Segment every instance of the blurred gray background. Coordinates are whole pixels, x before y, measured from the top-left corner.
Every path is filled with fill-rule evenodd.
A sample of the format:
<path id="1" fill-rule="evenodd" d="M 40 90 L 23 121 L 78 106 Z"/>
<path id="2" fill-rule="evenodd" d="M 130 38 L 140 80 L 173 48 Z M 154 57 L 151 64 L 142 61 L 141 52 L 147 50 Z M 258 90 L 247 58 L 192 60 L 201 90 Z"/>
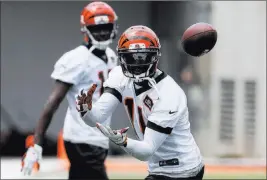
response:
<path id="1" fill-rule="evenodd" d="M 184 90 L 187 95 L 191 128 L 193 134 L 204 156 L 245 157 L 266 157 L 266 100 L 266 43 L 266 10 L 264 2 L 233 2 L 222 2 L 146 1 L 108 1 L 118 15 L 119 35 L 131 25 L 145 25 L 150 27 L 158 34 L 162 47 L 162 55 L 159 67 L 174 78 Z M 33 132 L 44 104 L 53 87 L 53 81 L 50 77 L 54 64 L 62 54 L 80 45 L 83 39 L 80 29 L 80 12 L 90 1 L 42 2 L 15 2 L 1 1 L 1 138 L 1 152 L 9 153 L 13 150 L 22 150 L 12 155 L 22 155 L 24 151 L 24 141 L 26 136 Z M 199 58 L 193 58 L 185 54 L 180 48 L 180 39 L 185 29 L 197 22 L 206 22 L 212 24 L 218 31 L 218 40 L 214 49 L 208 54 Z M 57 136 L 62 127 L 67 106 L 66 99 L 55 115 L 46 135 L 49 145 L 55 154 Z M 120 128 L 131 125 L 122 106 L 119 106 L 112 118 L 112 128 Z M 111 46 L 114 51 L 117 43 L 117 38 Z M 111 153 L 115 153 L 115 146 L 111 144 Z M 130 136 L 134 135 L 131 128 Z"/>
<path id="2" fill-rule="evenodd" d="M 33 131 L 43 106 L 53 86 L 53 81 L 50 77 L 54 64 L 63 53 L 72 49 L 81 44 L 82 38 L 80 31 L 79 19 L 81 10 L 88 2 L 6 2 L 1 2 L 1 104 L 4 114 L 1 115 L 5 117 L 1 119 L 1 129 L 4 131 L 11 127 L 17 130 L 21 133 L 27 133 Z M 119 26 L 119 34 L 130 26 L 139 24 L 151 27 L 159 36 L 163 47 L 162 52 L 163 56 L 160 62 L 160 68 L 170 74 L 175 80 L 179 81 L 179 73 L 191 60 L 179 50 L 179 39 L 186 27 L 197 21 L 196 17 L 200 18 L 204 21 L 208 21 L 209 6 L 194 4 L 183 2 L 153 2 L 117 1 L 115 2 L 108 2 L 115 10 L 119 18 L 118 22 Z M 56 140 L 58 133 L 62 127 L 67 104 L 65 100 L 54 117 L 47 134 L 48 139 Z M 129 121 L 121 105 L 113 116 L 112 127 L 118 127 L 129 126 Z M 117 38 L 111 46 L 115 51 Z M 205 11 L 200 11 L 200 8 L 205 8 Z"/>

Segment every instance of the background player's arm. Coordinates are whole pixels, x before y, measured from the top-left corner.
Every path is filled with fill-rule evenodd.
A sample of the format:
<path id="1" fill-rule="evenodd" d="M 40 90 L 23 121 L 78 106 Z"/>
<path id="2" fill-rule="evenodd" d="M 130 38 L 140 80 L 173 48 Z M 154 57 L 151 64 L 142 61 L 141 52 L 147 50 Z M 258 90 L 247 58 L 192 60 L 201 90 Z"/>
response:
<path id="1" fill-rule="evenodd" d="M 54 114 L 63 100 L 66 94 L 72 85 L 72 84 L 67 83 L 57 80 L 55 81 L 55 85 L 52 92 L 49 97 L 41 113 L 40 119 L 38 121 L 37 126 L 35 132 L 35 143 L 39 145 L 41 145 L 42 144 L 44 135 L 52 119 Z"/>
<path id="2" fill-rule="evenodd" d="M 35 131 L 35 144 L 41 144 L 45 133 L 52 119 L 54 114 L 63 100 L 65 96 L 69 90 L 72 86 L 78 84 L 82 78 L 83 78 L 85 73 L 84 68 L 82 65 L 82 61 L 77 61 L 81 58 L 78 56 L 78 52 L 74 51 L 65 53 L 56 63 L 54 66 L 54 70 L 51 75 L 51 76 L 55 81 L 55 86 L 46 103 L 42 112 Z"/>

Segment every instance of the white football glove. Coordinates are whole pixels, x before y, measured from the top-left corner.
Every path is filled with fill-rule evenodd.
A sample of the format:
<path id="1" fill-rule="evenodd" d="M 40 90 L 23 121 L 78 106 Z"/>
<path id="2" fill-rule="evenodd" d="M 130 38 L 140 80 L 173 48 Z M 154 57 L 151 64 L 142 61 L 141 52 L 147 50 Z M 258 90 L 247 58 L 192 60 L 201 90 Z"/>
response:
<path id="1" fill-rule="evenodd" d="M 127 132 L 129 128 L 129 127 L 124 128 L 119 130 L 113 130 L 108 126 L 103 125 L 99 123 L 97 123 L 96 127 L 107 137 L 113 142 L 118 145 L 121 146 L 122 146 L 126 147 L 127 143 Z"/>
<path id="2" fill-rule="evenodd" d="M 40 164 L 39 164 L 42 158 L 42 147 L 36 144 L 34 146 L 30 147 L 24 155 L 22 159 L 22 167 L 21 171 L 25 174 L 23 175 L 30 175 L 33 169 L 35 164 L 37 164 L 37 170 L 39 170 L 40 166 Z"/>
<path id="3" fill-rule="evenodd" d="M 91 88 L 87 91 L 87 93 L 82 92 L 85 90 L 81 90 L 80 95 L 79 94 L 76 98 L 76 108 L 78 112 L 79 112 L 82 117 L 83 117 L 85 113 L 86 114 L 87 111 L 91 110 L 92 106 L 92 100 L 93 94 L 96 89 L 97 85 L 95 84 L 93 84 Z"/>

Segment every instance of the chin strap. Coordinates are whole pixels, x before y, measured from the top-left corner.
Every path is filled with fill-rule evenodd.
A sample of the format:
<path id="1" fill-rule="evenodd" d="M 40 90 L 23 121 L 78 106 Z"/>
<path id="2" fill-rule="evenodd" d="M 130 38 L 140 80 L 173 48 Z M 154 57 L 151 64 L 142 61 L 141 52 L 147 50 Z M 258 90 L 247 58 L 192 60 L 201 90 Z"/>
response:
<path id="1" fill-rule="evenodd" d="M 158 96 L 158 99 L 160 99 L 160 94 L 156 86 L 156 82 L 154 78 L 147 77 L 142 79 L 147 80 L 148 80 L 149 83 L 148 83 L 150 87 L 154 88 Z"/>
<path id="2" fill-rule="evenodd" d="M 139 82 L 145 80 L 149 81 L 148 82 L 148 85 L 153 88 L 154 88 L 158 96 L 158 99 L 160 99 L 160 94 L 158 88 L 156 86 L 157 83 L 156 83 L 155 79 L 150 77 L 140 78 L 137 76 L 136 79 L 128 78 L 127 86 L 131 89 L 132 89 L 132 90 L 134 94 L 134 98 L 135 96 L 134 83 L 133 83 L 134 81 Z"/>

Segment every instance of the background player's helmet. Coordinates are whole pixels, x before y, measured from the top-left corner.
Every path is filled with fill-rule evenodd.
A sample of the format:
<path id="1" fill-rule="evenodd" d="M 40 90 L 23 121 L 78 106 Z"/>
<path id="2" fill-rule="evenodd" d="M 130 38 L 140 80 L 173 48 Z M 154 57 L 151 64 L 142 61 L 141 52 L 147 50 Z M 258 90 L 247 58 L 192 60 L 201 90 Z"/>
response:
<path id="1" fill-rule="evenodd" d="M 161 54 L 160 51 L 160 43 L 158 38 L 156 34 L 149 28 L 145 26 L 140 25 L 138 26 L 133 26 L 127 29 L 121 36 L 118 43 L 117 49 L 119 61 L 123 71 L 124 75 L 128 77 L 138 79 L 140 78 L 151 77 L 155 74 L 157 67 L 158 61 Z"/>
<path id="2" fill-rule="evenodd" d="M 92 2 L 85 7 L 81 13 L 81 17 L 80 21 L 82 34 L 83 32 L 85 36 L 85 41 L 89 42 L 98 48 L 103 50 L 107 48 L 112 42 L 112 40 L 116 37 L 117 31 L 117 26 L 116 22 L 118 18 L 114 10 L 107 4 L 103 2 Z"/>

